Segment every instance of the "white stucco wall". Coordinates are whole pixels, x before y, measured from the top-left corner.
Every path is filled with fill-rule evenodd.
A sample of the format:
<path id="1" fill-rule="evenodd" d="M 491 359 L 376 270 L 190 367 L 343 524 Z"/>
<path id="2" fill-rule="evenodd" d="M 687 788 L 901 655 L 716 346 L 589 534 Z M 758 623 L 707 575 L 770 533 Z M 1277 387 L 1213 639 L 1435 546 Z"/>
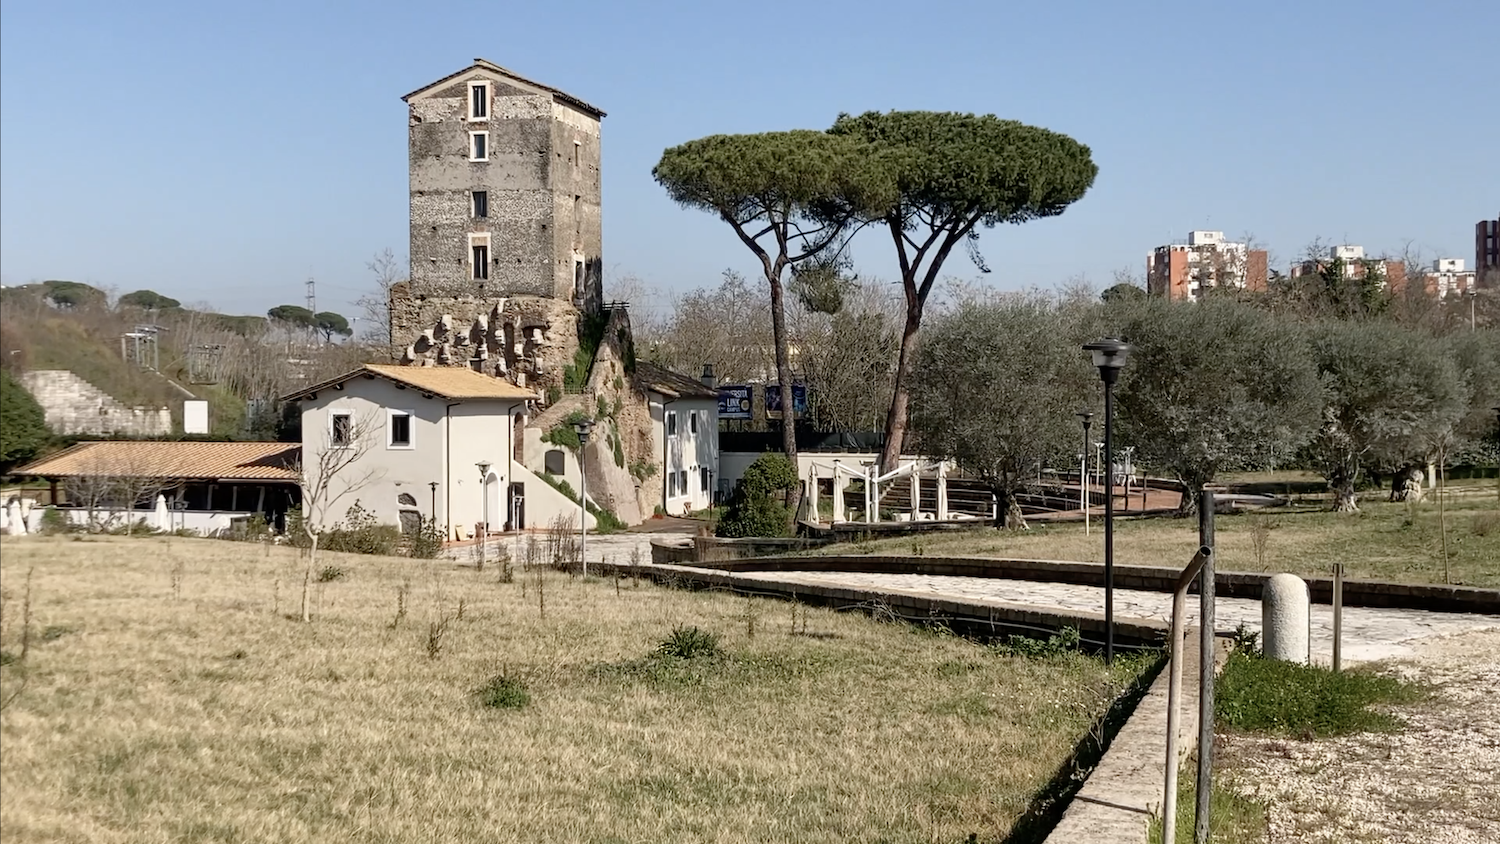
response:
<path id="1" fill-rule="evenodd" d="M 713 399 L 670 399 L 655 393 L 650 393 L 652 436 L 659 457 L 659 472 L 656 480 L 661 486 L 668 515 L 681 515 L 686 511 L 700 510 L 711 505 L 721 470 L 718 443 L 717 401 Z M 668 473 L 686 473 L 686 490 L 679 485 L 674 492 Z M 676 434 L 668 436 L 666 419 L 676 414 Z M 701 471 L 706 468 L 710 472 L 707 490 L 703 488 Z M 697 432 L 693 431 L 692 417 L 697 414 Z"/>
<path id="2" fill-rule="evenodd" d="M 327 504 L 308 516 L 325 528 L 342 519 L 356 500 L 382 523 L 399 524 L 399 495 L 410 494 L 417 503 L 415 509 L 424 517 L 434 517 L 431 483 L 438 482 L 435 519 L 445 527 L 448 539 L 470 537 L 483 516 L 485 504 L 477 462 L 490 462 L 490 528 L 497 531 L 504 526 L 512 439 L 511 413 L 519 413 L 524 403 L 511 400 L 451 402 L 438 397 L 424 398 L 419 389 L 402 389 L 383 379 L 354 378 L 344 383 L 344 390 L 326 390 L 302 403 L 303 444 L 306 466 L 316 466 L 317 456 L 330 446 L 332 416 L 345 411 L 369 427 L 362 444 L 364 454 L 334 478 Z M 392 410 L 412 413 L 410 448 L 390 444 L 389 419 Z M 347 486 L 364 481 L 356 491 Z"/>

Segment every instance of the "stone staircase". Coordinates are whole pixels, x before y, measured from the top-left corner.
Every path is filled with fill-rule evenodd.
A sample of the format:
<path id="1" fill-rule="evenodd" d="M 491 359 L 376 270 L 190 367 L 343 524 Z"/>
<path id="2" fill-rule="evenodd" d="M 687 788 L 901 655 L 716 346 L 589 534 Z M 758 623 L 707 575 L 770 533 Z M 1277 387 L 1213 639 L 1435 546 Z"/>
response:
<path id="1" fill-rule="evenodd" d="M 22 374 L 21 381 L 43 409 L 48 427 L 58 435 L 87 434 L 107 435 L 120 434 L 143 437 L 170 434 L 173 429 L 171 413 L 168 407 L 134 407 L 123 404 L 69 370 L 34 370 Z"/>

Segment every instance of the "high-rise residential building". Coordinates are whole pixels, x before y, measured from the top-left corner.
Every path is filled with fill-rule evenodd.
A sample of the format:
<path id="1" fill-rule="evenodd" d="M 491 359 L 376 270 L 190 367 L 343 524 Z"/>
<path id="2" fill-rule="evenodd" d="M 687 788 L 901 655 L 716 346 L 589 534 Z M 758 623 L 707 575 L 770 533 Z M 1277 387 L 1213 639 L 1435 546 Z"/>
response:
<path id="1" fill-rule="evenodd" d="M 1500 216 L 1493 220 L 1481 220 L 1476 224 L 1475 245 L 1475 264 L 1474 269 L 1477 278 L 1482 285 L 1492 288 L 1500 288 Z"/>
<path id="2" fill-rule="evenodd" d="M 1327 258 L 1307 258 L 1291 266 L 1290 273 L 1292 277 L 1321 274 L 1340 264 L 1345 277 L 1355 280 L 1362 280 L 1372 273 L 1378 273 L 1382 287 L 1388 286 L 1395 290 L 1404 289 L 1405 275 L 1405 264 L 1399 260 L 1367 257 L 1363 246 L 1351 244 L 1342 244 L 1329 247 Z"/>
<path id="3" fill-rule="evenodd" d="M 1432 269 L 1424 273 L 1428 292 L 1443 300 L 1452 295 L 1463 295 L 1476 288 L 1476 271 L 1465 268 L 1465 260 L 1460 258 L 1442 258 L 1434 261 Z"/>
<path id="4" fill-rule="evenodd" d="M 1213 288 L 1228 288 L 1264 291 L 1267 280 L 1267 251 L 1249 248 L 1248 244 L 1226 240 L 1222 231 L 1200 231 L 1189 232 L 1187 243 L 1158 246 L 1147 258 L 1147 288 L 1150 293 L 1175 299 L 1198 300 L 1204 291 Z"/>

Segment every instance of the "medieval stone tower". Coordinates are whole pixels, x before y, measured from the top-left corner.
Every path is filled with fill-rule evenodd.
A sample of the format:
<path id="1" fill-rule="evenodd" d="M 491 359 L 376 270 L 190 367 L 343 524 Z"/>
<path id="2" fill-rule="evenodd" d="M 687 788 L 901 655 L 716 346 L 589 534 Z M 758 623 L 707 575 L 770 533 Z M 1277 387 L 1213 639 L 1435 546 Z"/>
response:
<path id="1" fill-rule="evenodd" d="M 573 362 L 580 325 L 601 313 L 601 110 L 561 91 L 530 80 L 483 59 L 403 97 L 409 108 L 410 280 L 392 290 L 391 338 L 407 364 L 465 366 L 504 377 L 553 401 L 564 387 L 564 368 Z"/>

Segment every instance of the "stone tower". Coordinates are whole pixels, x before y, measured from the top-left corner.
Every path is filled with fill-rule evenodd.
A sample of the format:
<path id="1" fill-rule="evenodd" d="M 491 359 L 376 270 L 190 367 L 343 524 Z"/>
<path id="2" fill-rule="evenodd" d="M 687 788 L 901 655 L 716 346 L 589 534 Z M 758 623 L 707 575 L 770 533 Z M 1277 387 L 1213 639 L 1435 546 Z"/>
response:
<path id="1" fill-rule="evenodd" d="M 572 362 L 581 328 L 597 322 L 602 302 L 600 139 L 602 110 L 554 88 L 537 83 L 483 59 L 403 97 L 409 108 L 410 279 L 392 290 L 391 337 L 407 364 L 467 366 L 501 376 L 550 397 L 562 393 L 564 367 Z"/>

